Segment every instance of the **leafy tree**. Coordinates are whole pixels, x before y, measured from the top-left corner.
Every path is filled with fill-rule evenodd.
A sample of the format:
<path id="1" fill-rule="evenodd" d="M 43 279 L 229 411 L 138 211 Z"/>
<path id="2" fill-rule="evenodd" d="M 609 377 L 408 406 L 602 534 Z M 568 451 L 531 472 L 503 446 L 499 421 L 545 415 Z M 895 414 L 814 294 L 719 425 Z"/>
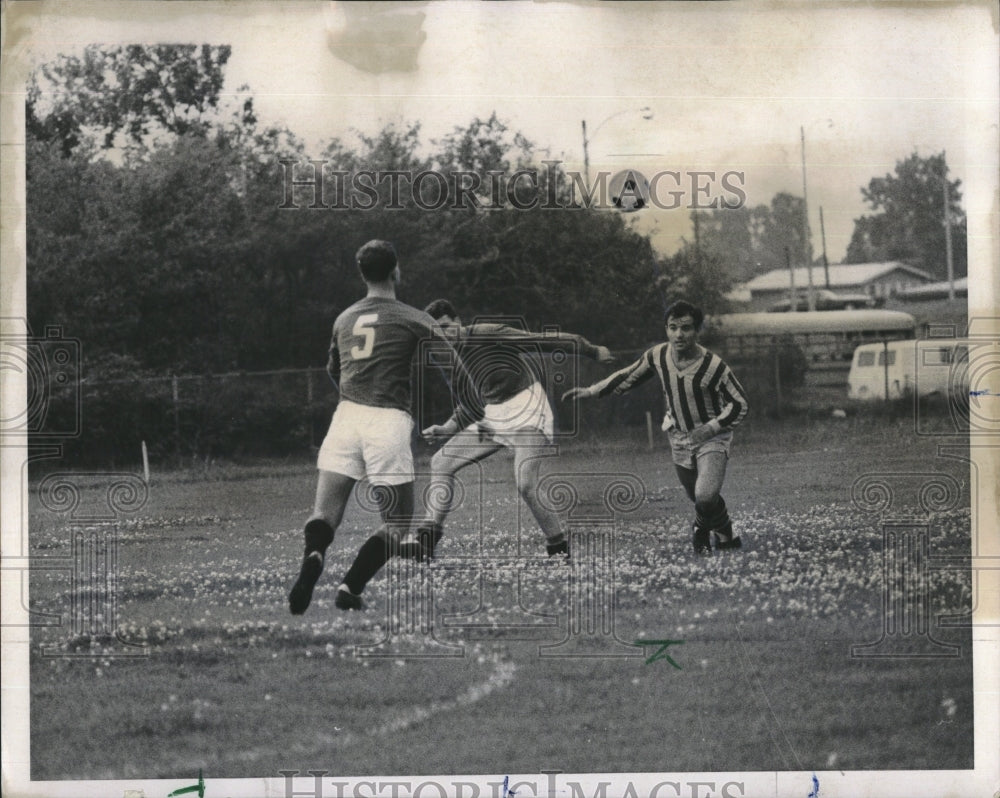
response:
<path id="1" fill-rule="evenodd" d="M 699 231 L 697 246 L 681 258 L 685 263 L 693 262 L 695 252 L 710 263 L 722 282 L 743 281 L 773 269 L 786 267 L 785 249 L 789 250 L 794 264 L 803 263 L 813 255 L 811 245 L 803 237 L 803 218 L 805 207 L 803 199 L 787 193 L 779 193 L 773 197 L 770 205 L 759 205 L 753 208 L 717 209 L 707 212 L 692 212 L 692 220 L 697 219 Z"/>
<path id="2" fill-rule="evenodd" d="M 452 132 L 435 143 L 439 168 L 444 170 L 469 171 L 483 177 L 490 171 L 497 171 L 509 174 L 512 170 L 524 167 L 531 163 L 533 146 L 522 134 L 512 131 L 494 112 L 486 121 L 476 117 L 468 126 L 455 128 Z"/>
<path id="3" fill-rule="evenodd" d="M 941 278 L 946 276 L 946 240 L 944 218 L 944 191 L 947 184 L 948 190 L 955 273 L 961 275 L 967 272 L 966 221 L 961 205 L 960 180 L 948 181 L 944 152 L 923 159 L 915 153 L 896 163 L 895 173 L 873 179 L 860 191 L 874 213 L 857 218 L 845 260 L 849 263 L 901 260 L 922 268 Z"/>
<path id="4" fill-rule="evenodd" d="M 692 221 L 697 220 L 699 229 L 698 248 L 703 256 L 722 266 L 728 279 L 740 281 L 750 279 L 757 271 L 757 265 L 760 261 L 759 234 L 755 235 L 753 220 L 754 211 L 745 206 L 734 209 L 716 209 L 704 212 L 692 211 Z M 767 211 L 766 206 L 762 206 L 763 211 Z"/>
<path id="5" fill-rule="evenodd" d="M 764 270 L 786 267 L 785 251 L 787 247 L 794 265 L 802 265 L 812 262 L 812 248 L 808 239 L 809 233 L 808 227 L 803 231 L 803 218 L 805 214 L 805 203 L 803 199 L 783 192 L 773 196 L 767 216 L 762 214 L 760 240 L 760 261 L 768 267 Z"/>
<path id="6" fill-rule="evenodd" d="M 666 304 L 682 298 L 700 306 L 709 315 L 725 312 L 730 308 L 724 294 L 731 288 L 733 279 L 729 263 L 717 249 L 714 241 L 707 249 L 703 243 L 699 224 L 699 239 L 697 243 L 684 241 L 680 250 L 674 254 L 660 261 L 657 283 Z M 692 211 L 693 218 L 698 211 Z"/>
<path id="7" fill-rule="evenodd" d="M 224 80 L 224 70 L 231 53 L 230 46 L 156 45 L 92 46 L 86 48 L 81 56 L 63 55 L 33 74 L 29 82 L 26 104 L 28 132 L 36 138 L 59 142 L 63 153 L 68 154 L 85 141 L 93 141 L 100 149 L 109 149 L 124 141 L 136 146 L 145 146 L 150 136 L 162 131 L 177 134 L 204 134 L 210 126 L 212 114 L 218 107 Z"/>
<path id="8" fill-rule="evenodd" d="M 312 366 L 322 361 L 334 317 L 364 292 L 352 259 L 358 245 L 375 236 L 395 241 L 403 258 L 402 298 L 418 306 L 446 294 L 469 316 L 521 314 L 534 329 L 553 323 L 617 346 L 634 346 L 658 335 L 662 301 L 654 283 L 658 265 L 648 239 L 632 230 L 621 213 L 579 209 L 522 211 L 509 208 L 418 207 L 404 175 L 396 207 L 383 183 L 376 205 L 367 211 L 312 207 L 312 188 L 296 187 L 297 208 L 282 208 L 286 161 L 305 162 L 303 146 L 287 131 L 258 127 L 251 98 L 228 121 L 152 140 L 143 157 L 119 162 L 96 158 L 86 146 L 66 147 L 66 140 L 29 136 L 29 315 L 36 326 L 57 322 L 84 339 L 87 364 L 126 363 L 157 373 L 211 372 Z M 494 116 L 457 129 L 428 152 L 421 143 L 419 125 L 391 126 L 352 142 L 332 141 L 323 153 L 327 171 L 357 173 L 395 170 L 408 175 L 430 171 L 500 172 L 507 176 L 531 163 L 531 144 Z M 540 169 L 543 190 L 551 175 Z"/>

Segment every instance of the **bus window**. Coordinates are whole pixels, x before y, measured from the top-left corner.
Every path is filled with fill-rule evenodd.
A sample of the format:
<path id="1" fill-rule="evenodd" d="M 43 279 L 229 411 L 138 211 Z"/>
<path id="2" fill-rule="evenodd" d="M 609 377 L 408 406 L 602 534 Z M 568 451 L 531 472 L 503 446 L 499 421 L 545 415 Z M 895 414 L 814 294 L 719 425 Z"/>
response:
<path id="1" fill-rule="evenodd" d="M 895 365 L 896 353 L 893 349 L 887 352 L 885 351 L 879 352 L 878 359 L 878 366 L 886 366 L 886 355 L 888 355 L 888 365 L 891 366 Z"/>
<path id="2" fill-rule="evenodd" d="M 874 365 L 875 361 L 875 353 L 869 351 L 859 352 L 857 365 L 860 367 L 869 367 Z"/>

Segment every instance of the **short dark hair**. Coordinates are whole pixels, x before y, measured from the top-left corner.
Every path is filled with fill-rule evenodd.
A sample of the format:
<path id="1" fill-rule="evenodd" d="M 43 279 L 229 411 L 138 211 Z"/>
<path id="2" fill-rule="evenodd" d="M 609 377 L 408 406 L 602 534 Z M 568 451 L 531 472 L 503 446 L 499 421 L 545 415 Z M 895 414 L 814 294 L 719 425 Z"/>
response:
<path id="1" fill-rule="evenodd" d="M 668 324 L 671 317 L 676 317 L 691 316 L 696 329 L 701 329 L 704 318 L 704 314 L 702 309 L 684 300 L 678 300 L 670 305 L 664 313 L 664 325 Z"/>
<path id="2" fill-rule="evenodd" d="M 366 243 L 356 252 L 356 263 L 362 275 L 367 282 L 383 282 L 389 278 L 398 263 L 397 253 L 394 247 L 390 242 L 376 239 Z"/>
<path id="3" fill-rule="evenodd" d="M 457 314 L 453 305 L 446 299 L 436 299 L 426 306 L 425 312 L 437 321 L 442 317 L 447 316 L 453 319 L 457 318 Z"/>

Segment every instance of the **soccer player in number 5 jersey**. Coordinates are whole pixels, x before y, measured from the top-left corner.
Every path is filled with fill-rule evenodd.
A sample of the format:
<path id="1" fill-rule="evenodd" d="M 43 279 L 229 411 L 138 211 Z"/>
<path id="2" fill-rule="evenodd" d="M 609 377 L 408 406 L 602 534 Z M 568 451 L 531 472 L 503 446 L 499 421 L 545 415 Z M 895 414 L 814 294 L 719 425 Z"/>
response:
<path id="1" fill-rule="evenodd" d="M 411 441 L 414 422 L 410 414 L 411 397 L 410 368 L 421 341 L 435 336 L 444 341 L 439 325 L 426 313 L 396 300 L 395 288 L 400 276 L 395 249 L 388 241 L 373 240 L 362 246 L 355 259 L 367 287 L 367 296 L 346 309 L 334 323 L 327 370 L 339 390 L 340 399 L 318 456 L 318 480 L 314 511 L 304 528 L 305 550 L 299 575 L 289 595 L 291 614 L 304 614 L 323 568 L 325 553 L 343 516 L 350 494 L 357 481 L 367 476 L 385 526 L 365 541 L 337 591 L 334 605 L 341 609 L 360 609 L 363 605 L 360 593 L 391 555 L 398 553 L 398 541 L 412 523 L 414 499 L 414 474 Z"/>
<path id="2" fill-rule="evenodd" d="M 740 548 L 742 539 L 735 535 L 725 502 L 721 495 L 734 428 L 744 419 L 748 411 L 747 395 L 726 363 L 696 342 L 704 317 L 701 308 L 680 300 L 669 307 L 664 316 L 668 342 L 651 347 L 637 361 L 589 387 L 575 387 L 563 395 L 563 400 L 623 393 L 657 375 L 661 379 L 667 409 L 662 427 L 669 435 L 676 472 L 688 496 L 695 504 L 693 547 L 698 554 L 711 554 L 713 538 L 717 550 Z"/>

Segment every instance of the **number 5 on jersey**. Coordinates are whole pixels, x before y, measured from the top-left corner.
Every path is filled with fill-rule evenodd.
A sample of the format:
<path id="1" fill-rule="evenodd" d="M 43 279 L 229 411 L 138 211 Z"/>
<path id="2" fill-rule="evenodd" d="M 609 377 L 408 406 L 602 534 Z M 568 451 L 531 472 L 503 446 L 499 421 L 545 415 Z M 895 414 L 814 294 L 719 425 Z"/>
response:
<path id="1" fill-rule="evenodd" d="M 372 313 L 370 314 L 363 314 L 358 317 L 352 329 L 352 334 L 363 339 L 362 345 L 352 347 L 350 351 L 351 356 L 356 360 L 365 359 L 371 356 L 373 352 L 375 340 L 375 329 L 371 326 L 378 321 L 378 313 Z"/>

